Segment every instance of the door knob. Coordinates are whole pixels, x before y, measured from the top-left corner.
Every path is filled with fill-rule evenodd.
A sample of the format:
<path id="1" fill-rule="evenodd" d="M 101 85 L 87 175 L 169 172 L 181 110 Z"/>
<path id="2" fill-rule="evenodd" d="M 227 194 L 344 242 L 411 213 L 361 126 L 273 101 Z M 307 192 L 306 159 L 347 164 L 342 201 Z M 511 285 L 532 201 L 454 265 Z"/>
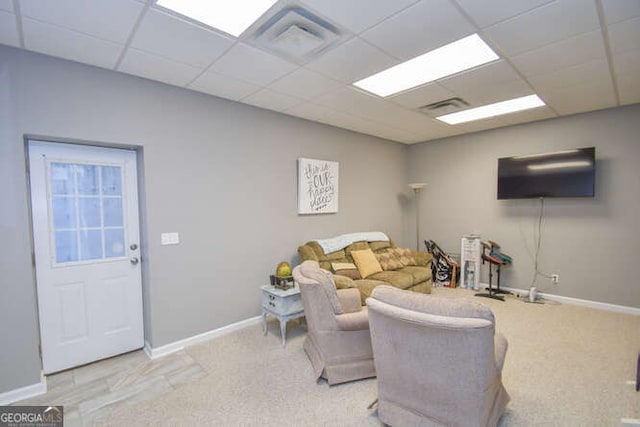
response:
<path id="1" fill-rule="evenodd" d="M 131 264 L 135 265 L 139 263 L 139 259 L 137 257 L 134 257 L 130 258 L 130 260 Z"/>

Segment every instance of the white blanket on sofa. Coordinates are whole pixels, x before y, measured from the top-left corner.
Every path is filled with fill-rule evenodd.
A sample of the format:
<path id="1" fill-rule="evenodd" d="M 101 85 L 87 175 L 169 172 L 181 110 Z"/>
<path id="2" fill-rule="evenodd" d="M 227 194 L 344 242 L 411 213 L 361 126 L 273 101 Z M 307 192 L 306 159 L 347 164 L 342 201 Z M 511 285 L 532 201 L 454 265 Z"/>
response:
<path id="1" fill-rule="evenodd" d="M 317 239 L 315 240 L 322 248 L 326 255 L 327 254 L 344 248 L 355 242 L 361 241 L 365 241 L 369 242 L 374 241 L 389 241 L 389 237 L 385 233 L 379 232 L 358 232 L 354 233 L 350 233 L 327 239 Z"/>

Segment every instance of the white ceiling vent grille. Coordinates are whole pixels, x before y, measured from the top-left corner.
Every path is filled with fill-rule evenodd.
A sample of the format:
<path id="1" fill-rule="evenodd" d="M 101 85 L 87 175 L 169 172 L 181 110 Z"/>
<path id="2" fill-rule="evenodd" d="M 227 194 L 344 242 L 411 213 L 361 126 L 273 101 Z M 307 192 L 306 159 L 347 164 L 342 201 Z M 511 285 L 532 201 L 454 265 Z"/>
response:
<path id="1" fill-rule="evenodd" d="M 252 43 L 262 49 L 300 64 L 305 63 L 314 58 L 320 53 L 336 43 L 341 37 L 341 31 L 334 25 L 314 14 L 298 6 L 283 9 L 276 13 L 259 27 L 251 38 Z"/>
<path id="2" fill-rule="evenodd" d="M 455 97 L 425 105 L 417 108 L 417 111 L 428 115 L 432 117 L 438 117 L 447 114 L 452 113 L 463 110 L 469 107 L 469 103 L 463 99 L 458 97 Z"/>

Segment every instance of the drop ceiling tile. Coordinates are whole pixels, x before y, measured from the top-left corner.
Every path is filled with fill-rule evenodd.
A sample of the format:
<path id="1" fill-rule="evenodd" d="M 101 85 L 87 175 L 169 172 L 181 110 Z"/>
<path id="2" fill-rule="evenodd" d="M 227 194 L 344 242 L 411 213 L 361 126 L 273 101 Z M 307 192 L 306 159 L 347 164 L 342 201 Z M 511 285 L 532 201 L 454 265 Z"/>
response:
<path id="1" fill-rule="evenodd" d="M 414 109 L 437 102 L 455 97 L 456 94 L 437 83 L 433 82 L 428 84 L 412 89 L 390 97 L 386 98 L 389 101 L 409 109 Z"/>
<path id="2" fill-rule="evenodd" d="M 608 26 L 609 38 L 610 38 L 611 48 L 614 53 L 640 49 L 640 17 L 624 21 Z"/>
<path id="3" fill-rule="evenodd" d="M 346 112 L 336 110 L 309 102 L 301 104 L 289 109 L 285 110 L 284 113 L 290 115 L 325 124 L 332 126 L 351 130 L 362 133 L 370 134 L 374 134 L 374 126 L 376 129 L 383 126 L 369 120 L 356 116 Z"/>
<path id="4" fill-rule="evenodd" d="M 438 81 L 438 83 L 466 101 L 472 106 L 478 106 L 532 94 L 533 90 L 528 83 L 521 79 L 520 77 L 506 61 L 495 61 L 495 62 L 478 67 Z"/>
<path id="5" fill-rule="evenodd" d="M 347 112 L 356 116 L 376 119 L 384 116 L 388 109 L 394 108 L 401 109 L 401 108 L 385 101 L 383 99 L 348 86 L 318 98 L 313 102 L 340 111 Z"/>
<path id="6" fill-rule="evenodd" d="M 386 54 L 357 37 L 355 37 L 350 40 L 325 53 L 319 58 L 307 64 L 306 68 L 316 71 L 329 77 L 343 82 L 349 84 L 394 65 L 398 62 L 396 59 Z"/>
<path id="7" fill-rule="evenodd" d="M 0 11 L 0 44 L 3 44 L 12 46 L 19 47 L 20 43 L 16 20 L 16 16 L 12 13 Z"/>
<path id="8" fill-rule="evenodd" d="M 607 81 L 597 81 L 587 84 L 580 84 L 572 86 L 567 86 L 548 90 L 544 89 L 538 93 L 547 104 L 550 107 L 561 115 L 573 114 L 607 108 L 616 106 L 616 100 L 611 83 Z"/>
<path id="9" fill-rule="evenodd" d="M 261 86 L 256 85 L 239 80 L 232 77 L 211 72 L 206 72 L 201 75 L 188 86 L 189 88 L 216 96 L 237 101 L 261 89 Z"/>
<path id="10" fill-rule="evenodd" d="M 158 10 L 151 8 L 147 12 L 131 43 L 131 47 L 142 50 L 197 67 L 207 67 L 235 43 L 235 39 L 214 32 Z"/>
<path id="11" fill-rule="evenodd" d="M 79 62 L 110 69 L 114 67 L 124 47 L 118 44 L 56 26 L 29 19 L 23 19 L 24 44 L 26 49 Z"/>
<path id="12" fill-rule="evenodd" d="M 487 28 L 484 32 L 502 52 L 508 55 L 515 55 L 583 33 L 599 29 L 599 21 L 595 3 L 582 0 L 558 0 Z"/>
<path id="13" fill-rule="evenodd" d="M 361 34 L 362 38 L 402 61 L 407 60 L 464 37 L 476 32 L 474 28 L 448 0 L 431 0 L 420 2 L 408 8 Z"/>
<path id="14" fill-rule="evenodd" d="M 283 111 L 286 114 L 318 122 L 327 123 L 331 121 L 334 116 L 343 113 L 338 113 L 334 110 L 328 107 L 320 105 L 310 102 L 306 102 L 287 109 Z"/>
<path id="15" fill-rule="evenodd" d="M 267 86 L 275 80 L 293 71 L 299 67 L 277 57 L 242 43 L 237 43 L 219 59 L 214 63 L 210 70 L 258 85 Z"/>
<path id="16" fill-rule="evenodd" d="M 304 68 L 300 68 L 276 81 L 268 87 L 278 92 L 305 99 L 312 100 L 325 93 L 330 92 L 344 86 L 344 83 L 331 79 L 317 73 Z"/>
<path id="17" fill-rule="evenodd" d="M 127 51 L 118 70 L 127 73 L 181 87 L 185 86 L 195 78 L 202 70 L 185 64 L 173 61 L 142 51 L 130 48 Z"/>
<path id="18" fill-rule="evenodd" d="M 606 24 L 610 24 L 626 20 L 635 17 L 640 17 L 640 2 L 636 0 L 601 0 L 603 6 Z"/>
<path id="19" fill-rule="evenodd" d="M 382 106 L 379 110 L 369 114 L 365 117 L 388 126 L 412 132 L 419 132 L 431 127 L 432 118 L 422 113 L 403 109 L 393 104 L 387 104 L 386 106 Z"/>
<path id="20" fill-rule="evenodd" d="M 281 112 L 282 111 L 291 108 L 304 102 L 302 99 L 279 93 L 269 89 L 263 89 L 242 99 L 241 102 L 249 104 L 270 110 Z"/>
<path id="21" fill-rule="evenodd" d="M 636 81 L 640 86 L 640 49 L 637 49 L 620 53 L 614 56 L 614 69 L 616 73 L 636 73 Z"/>
<path id="22" fill-rule="evenodd" d="M 52 24 L 114 42 L 125 43 L 129 36 L 144 6 L 138 2 L 130 0 L 91 1 L 81 0 L 64 0 L 54 1 L 32 0 L 20 0 L 20 8 L 22 16 L 32 18 L 44 22 Z"/>
<path id="23" fill-rule="evenodd" d="M 490 118 L 455 125 L 455 127 L 458 127 L 468 133 L 481 131 L 491 129 L 507 126 L 508 124 L 502 120 L 502 117 L 496 117 Z"/>
<path id="24" fill-rule="evenodd" d="M 615 55 L 614 60 L 614 67 L 618 92 L 621 104 L 628 104 L 640 102 L 640 49 L 629 51 Z"/>
<path id="25" fill-rule="evenodd" d="M 365 133 L 380 138 L 392 141 L 404 143 L 415 143 L 424 140 L 424 138 L 412 132 L 406 130 L 383 125 L 374 123 L 367 125 L 367 128 L 360 130 L 361 133 Z"/>
<path id="26" fill-rule="evenodd" d="M 548 119 L 557 117 L 557 114 L 550 108 L 545 106 L 524 111 L 515 113 L 508 114 L 501 117 L 501 121 L 508 125 L 512 125 L 531 122 L 535 121 Z"/>
<path id="27" fill-rule="evenodd" d="M 338 124 L 341 127 L 357 132 L 369 135 L 376 136 L 378 131 L 382 129 L 386 129 L 386 127 L 365 118 L 346 114 L 337 115 L 332 119 L 332 123 Z"/>
<path id="28" fill-rule="evenodd" d="M 11 0 L 0 0 L 0 10 L 5 11 L 11 12 L 12 13 L 14 12 L 13 1 Z"/>
<path id="29" fill-rule="evenodd" d="M 419 0 L 351 0 L 347 1 L 341 0 L 303 0 L 301 1 L 325 17 L 334 22 L 347 28 L 351 31 L 357 34 L 390 16 L 418 1 Z"/>
<path id="30" fill-rule="evenodd" d="M 586 85 L 590 83 L 605 81 L 611 83 L 611 78 L 608 63 L 606 59 L 598 59 L 581 64 L 556 70 L 552 72 L 529 77 L 529 81 L 537 91 L 553 89 L 560 89 L 567 86 Z"/>
<path id="31" fill-rule="evenodd" d="M 451 126 L 436 119 L 424 113 L 418 112 L 410 112 L 413 116 L 406 116 L 406 118 L 410 118 L 410 120 L 399 121 L 395 122 L 382 122 L 391 126 L 403 129 L 410 132 L 420 135 L 427 135 L 431 136 L 435 135 L 440 136 L 450 135 Z"/>
<path id="32" fill-rule="evenodd" d="M 607 58 L 601 31 L 598 30 L 589 32 L 538 48 L 513 57 L 512 56 L 511 61 L 514 65 L 523 75 L 528 76 L 540 74 L 547 72 L 554 69 L 564 68 L 597 59 Z"/>
<path id="33" fill-rule="evenodd" d="M 617 84 L 621 106 L 635 103 L 640 103 L 640 85 L 638 81 L 638 72 L 632 73 L 622 73 L 617 75 Z"/>
<path id="34" fill-rule="evenodd" d="M 474 21 L 478 25 L 482 28 L 492 25 L 520 14 L 550 2 L 554 0 L 484 0 L 480 1 L 476 0 L 457 0 L 457 2 Z"/>

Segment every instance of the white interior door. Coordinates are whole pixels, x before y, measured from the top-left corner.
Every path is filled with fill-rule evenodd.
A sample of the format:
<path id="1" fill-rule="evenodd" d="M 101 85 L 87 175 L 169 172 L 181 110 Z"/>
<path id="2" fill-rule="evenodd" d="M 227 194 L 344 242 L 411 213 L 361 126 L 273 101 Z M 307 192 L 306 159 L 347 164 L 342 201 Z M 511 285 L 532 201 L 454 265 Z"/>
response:
<path id="1" fill-rule="evenodd" d="M 29 145 L 29 156 L 31 195 L 39 319 L 44 374 L 52 373 L 143 347 L 143 328 L 137 184 L 136 155 L 134 151 L 30 140 Z"/>

